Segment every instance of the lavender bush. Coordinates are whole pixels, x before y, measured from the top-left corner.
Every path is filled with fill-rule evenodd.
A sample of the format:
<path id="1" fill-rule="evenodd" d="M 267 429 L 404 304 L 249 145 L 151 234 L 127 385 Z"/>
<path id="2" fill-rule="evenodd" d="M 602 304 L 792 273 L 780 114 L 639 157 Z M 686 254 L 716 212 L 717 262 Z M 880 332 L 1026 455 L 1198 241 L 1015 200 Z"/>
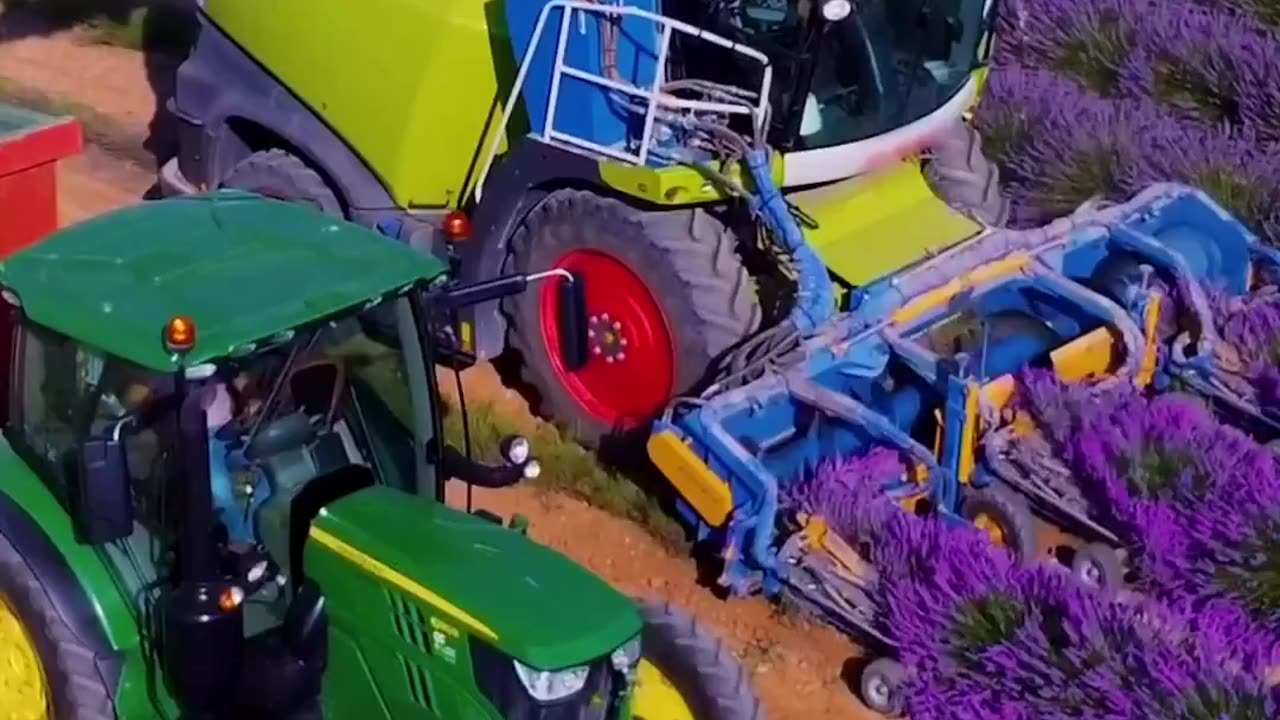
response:
<path id="1" fill-rule="evenodd" d="M 992 546 L 984 534 L 966 526 L 952 527 L 902 512 L 882 493 L 884 483 L 905 471 L 901 459 L 894 452 L 878 449 L 860 457 L 824 466 L 790 498 L 794 507 L 825 516 L 836 531 L 863 547 L 878 576 L 874 589 L 882 630 L 899 648 L 900 658 L 913 672 L 904 693 L 912 719 L 984 717 L 1020 720 L 1166 718 L 1263 720 L 1280 711 L 1275 698 L 1266 696 L 1261 667 L 1235 651 L 1235 638 L 1213 623 L 1192 629 L 1182 616 L 1153 605 L 1122 604 L 1086 593 L 1065 574 L 1043 566 L 1029 569 L 1016 567 L 1008 554 Z"/>
<path id="2" fill-rule="evenodd" d="M 1228 639 L 1247 662 L 1268 667 L 1280 660 L 1280 497 L 1280 469 L 1275 456 L 1242 433 L 1218 422 L 1198 400 L 1178 394 L 1148 399 L 1123 386 L 1103 393 L 1087 386 L 1062 384 L 1048 372 L 1036 371 L 1022 376 L 1020 398 L 1074 473 L 1094 517 L 1112 529 L 1129 549 L 1138 589 L 1185 616 L 1190 627 Z"/>
<path id="3" fill-rule="evenodd" d="M 1280 196 L 1280 39 L 1280 0 L 1011 0 L 1003 5 L 990 91 L 979 107 L 978 124 L 987 139 L 988 152 L 1002 165 L 1018 224 L 1040 224 L 1097 195 L 1117 200 L 1152 182 L 1179 181 L 1202 188 L 1271 242 L 1280 242 L 1280 213 L 1272 199 Z"/>

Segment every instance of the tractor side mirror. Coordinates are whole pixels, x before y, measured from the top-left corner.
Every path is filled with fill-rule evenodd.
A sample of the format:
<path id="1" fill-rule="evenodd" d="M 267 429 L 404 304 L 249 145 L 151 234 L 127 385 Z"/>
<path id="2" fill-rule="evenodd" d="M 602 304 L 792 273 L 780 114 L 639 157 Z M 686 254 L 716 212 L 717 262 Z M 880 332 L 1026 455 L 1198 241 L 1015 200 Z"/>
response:
<path id="1" fill-rule="evenodd" d="M 107 434 L 91 436 L 82 442 L 79 449 L 79 470 L 73 495 L 73 521 L 80 541 L 87 544 L 103 544 L 130 537 L 134 528 L 134 510 L 125 447 L 122 438 L 123 427 L 132 420 L 127 418 L 118 422 Z"/>

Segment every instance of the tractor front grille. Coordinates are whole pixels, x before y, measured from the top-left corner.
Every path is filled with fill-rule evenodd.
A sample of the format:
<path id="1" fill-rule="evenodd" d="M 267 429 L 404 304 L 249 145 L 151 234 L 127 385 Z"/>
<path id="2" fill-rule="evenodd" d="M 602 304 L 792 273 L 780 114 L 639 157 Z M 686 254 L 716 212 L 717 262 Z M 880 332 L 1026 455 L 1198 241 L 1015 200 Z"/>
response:
<path id="1" fill-rule="evenodd" d="M 612 720 L 618 716 L 618 698 L 614 697 L 619 679 L 607 657 L 601 658 L 591 664 L 586 686 L 574 695 L 556 702 L 543 703 L 530 696 L 517 675 L 511 658 L 486 643 L 473 639 L 471 643 L 472 662 L 477 686 L 506 720 Z"/>

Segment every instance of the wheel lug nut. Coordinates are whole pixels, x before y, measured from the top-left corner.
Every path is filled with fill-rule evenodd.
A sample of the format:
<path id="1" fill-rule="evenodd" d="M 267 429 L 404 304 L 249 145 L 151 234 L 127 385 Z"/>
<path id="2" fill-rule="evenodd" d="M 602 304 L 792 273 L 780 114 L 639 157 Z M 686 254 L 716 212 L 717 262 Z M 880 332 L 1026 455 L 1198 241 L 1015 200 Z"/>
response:
<path id="1" fill-rule="evenodd" d="M 620 322 L 616 321 L 615 320 L 612 324 L 612 328 L 616 331 L 620 330 L 621 326 Z"/>
<path id="2" fill-rule="evenodd" d="M 605 359 L 606 363 L 608 363 L 612 364 L 615 360 L 613 356 L 607 356 Z"/>
<path id="3" fill-rule="evenodd" d="M 626 356 L 624 352 L 619 352 L 616 356 L 617 360 L 620 361 L 624 360 Z"/>
<path id="4" fill-rule="evenodd" d="M 619 344 L 624 347 L 627 346 L 628 342 L 626 338 L 622 338 L 619 340 Z"/>
<path id="5" fill-rule="evenodd" d="M 594 324 L 599 322 L 600 318 L 596 315 L 592 315 L 591 317 L 590 315 L 590 322 Z"/>
<path id="6" fill-rule="evenodd" d="M 595 337 L 596 334 L 594 330 L 589 329 L 587 333 L 589 338 L 590 337 Z"/>
<path id="7" fill-rule="evenodd" d="M 602 354 L 602 350 L 601 348 L 597 346 L 598 347 L 593 347 L 592 352 L 593 350 L 593 354 L 598 355 Z"/>
<path id="8" fill-rule="evenodd" d="M 610 318 L 609 314 L 607 313 L 603 313 L 600 317 L 600 319 L 606 322 L 608 322 Z"/>

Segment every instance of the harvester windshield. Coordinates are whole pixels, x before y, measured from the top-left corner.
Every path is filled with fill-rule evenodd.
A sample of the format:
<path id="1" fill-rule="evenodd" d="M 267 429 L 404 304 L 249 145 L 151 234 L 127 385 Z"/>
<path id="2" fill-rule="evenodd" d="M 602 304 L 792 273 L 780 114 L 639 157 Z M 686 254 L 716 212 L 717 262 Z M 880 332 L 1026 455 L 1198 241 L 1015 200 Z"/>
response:
<path id="1" fill-rule="evenodd" d="M 964 87 L 972 72 L 986 60 L 990 45 L 988 28 L 997 0 L 675 0 L 666 4 L 666 13 L 756 48 L 769 55 L 775 69 L 771 144 L 786 150 L 808 150 L 845 144 L 877 136 L 913 122 L 942 107 Z M 683 72 L 728 83 L 739 69 L 718 48 L 683 47 Z"/>

